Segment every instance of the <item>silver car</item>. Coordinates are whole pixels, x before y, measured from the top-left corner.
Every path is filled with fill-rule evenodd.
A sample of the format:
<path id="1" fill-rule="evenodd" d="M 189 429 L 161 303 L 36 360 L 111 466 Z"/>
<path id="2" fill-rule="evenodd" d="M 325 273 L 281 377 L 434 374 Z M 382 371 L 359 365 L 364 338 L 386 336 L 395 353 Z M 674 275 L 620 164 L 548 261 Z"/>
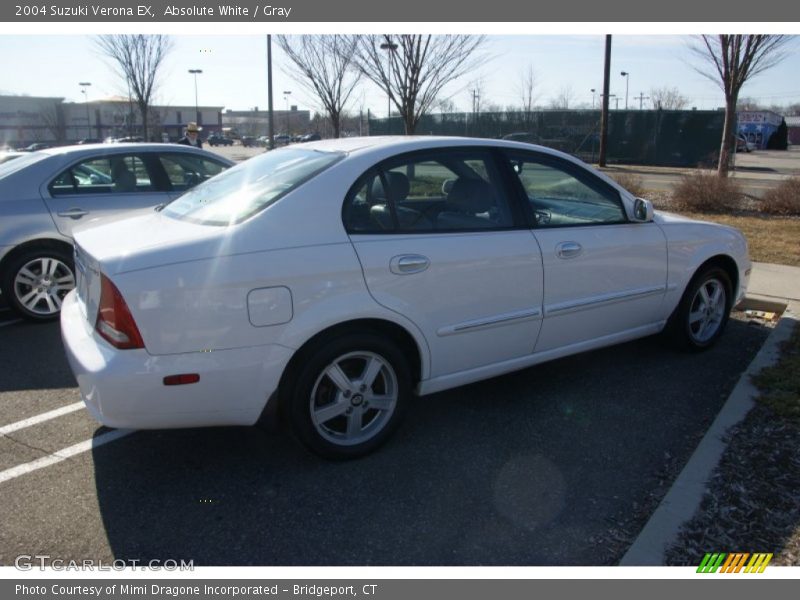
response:
<path id="1" fill-rule="evenodd" d="M 99 144 L 61 147 L 30 153 L 0 165 L 0 286 L 4 300 L 23 317 L 40 321 L 58 318 L 63 298 L 75 285 L 72 240 L 74 228 L 140 210 L 147 210 L 170 201 L 188 189 L 232 166 L 233 162 L 215 154 L 184 145 L 131 143 L 110 145 Z"/>

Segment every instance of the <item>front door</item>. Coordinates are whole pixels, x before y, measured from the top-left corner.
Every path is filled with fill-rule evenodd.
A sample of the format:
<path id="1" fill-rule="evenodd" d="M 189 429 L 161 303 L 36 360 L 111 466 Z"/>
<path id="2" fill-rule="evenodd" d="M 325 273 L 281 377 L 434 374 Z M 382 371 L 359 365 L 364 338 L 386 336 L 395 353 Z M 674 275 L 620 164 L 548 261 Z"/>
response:
<path id="1" fill-rule="evenodd" d="M 536 348 L 540 352 L 634 331 L 657 322 L 667 278 L 667 249 L 665 235 L 655 223 L 630 222 L 618 191 L 588 170 L 563 159 L 543 154 L 513 151 L 506 154 L 528 201 L 533 228 L 532 232 L 541 250 L 544 270 L 543 324 Z"/>
<path id="2" fill-rule="evenodd" d="M 149 209 L 169 200 L 169 196 L 162 186 L 157 186 L 144 159 L 135 153 L 98 156 L 85 159 L 65 170 L 43 187 L 42 194 L 58 229 L 65 236 L 72 237 L 74 228 L 85 223 L 128 215 L 132 211 Z"/>

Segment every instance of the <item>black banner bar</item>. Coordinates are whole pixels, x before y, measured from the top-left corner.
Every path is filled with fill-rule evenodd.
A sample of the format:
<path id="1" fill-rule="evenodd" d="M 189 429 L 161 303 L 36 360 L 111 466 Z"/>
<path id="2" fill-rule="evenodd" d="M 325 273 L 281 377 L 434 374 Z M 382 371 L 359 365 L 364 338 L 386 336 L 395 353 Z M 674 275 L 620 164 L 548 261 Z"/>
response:
<path id="1" fill-rule="evenodd" d="M 244 22 L 265 23 L 318 22 L 445 22 L 460 23 L 516 22 L 718 22 L 751 24 L 761 21 L 785 24 L 800 21 L 800 3 L 781 0 L 761 0 L 756 4 L 749 0 L 672 0 L 668 2 L 643 2 L 639 0 L 579 0 L 571 2 L 558 2 L 507 0 L 461 0 L 457 1 L 404 0 L 400 2 L 376 2 L 372 0 L 246 0 L 227 2 L 216 2 L 208 0 L 105 0 L 82 2 L 75 0 L 46 0 L 39 2 L 28 0 L 0 4 L 0 22 L 126 22 L 137 23 L 184 22 Z"/>

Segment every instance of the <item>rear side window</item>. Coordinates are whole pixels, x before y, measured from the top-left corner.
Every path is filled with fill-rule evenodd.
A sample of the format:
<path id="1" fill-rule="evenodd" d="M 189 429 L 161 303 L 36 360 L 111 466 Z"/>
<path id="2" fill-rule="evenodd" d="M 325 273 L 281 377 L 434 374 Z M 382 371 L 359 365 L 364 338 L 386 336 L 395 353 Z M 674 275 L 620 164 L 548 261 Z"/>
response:
<path id="1" fill-rule="evenodd" d="M 115 194 L 151 192 L 153 188 L 148 170 L 140 157 L 133 155 L 113 155 L 103 157 L 87 159 L 72 166 L 57 176 L 50 184 L 48 188 L 52 196 L 56 196 L 80 194 Z"/>
<path id="2" fill-rule="evenodd" d="M 174 218 L 201 224 L 222 226 L 238 223 L 254 215 L 343 158 L 344 153 L 289 148 L 284 150 L 276 150 L 248 160 L 222 173 L 218 176 L 190 190 L 165 207 L 162 213 Z"/>
<path id="3" fill-rule="evenodd" d="M 494 230 L 510 228 L 514 223 L 510 205 L 491 155 L 481 150 L 445 148 L 390 160 L 367 172 L 350 191 L 343 207 L 343 219 L 346 230 L 351 233 L 416 232 L 414 233 Z"/>
<path id="4" fill-rule="evenodd" d="M 173 191 L 185 191 L 220 173 L 228 167 L 224 164 L 202 157 L 189 154 L 182 154 L 176 153 L 160 155 L 159 160 L 167 175 Z"/>

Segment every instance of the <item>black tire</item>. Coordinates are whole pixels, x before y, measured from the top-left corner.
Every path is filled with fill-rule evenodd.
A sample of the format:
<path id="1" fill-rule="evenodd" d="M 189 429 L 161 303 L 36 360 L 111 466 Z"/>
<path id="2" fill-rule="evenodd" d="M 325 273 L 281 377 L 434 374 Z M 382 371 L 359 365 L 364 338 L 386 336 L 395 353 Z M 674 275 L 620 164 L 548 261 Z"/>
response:
<path id="1" fill-rule="evenodd" d="M 351 459 L 369 454 L 383 444 L 396 429 L 408 405 L 412 382 L 408 362 L 395 344 L 373 333 L 353 333 L 323 341 L 304 354 L 302 362 L 287 385 L 284 400 L 284 415 L 288 420 L 294 434 L 312 451 L 327 459 Z"/>
<path id="2" fill-rule="evenodd" d="M 13 310 L 26 319 L 39 322 L 51 321 L 59 318 L 61 303 L 66 295 L 75 285 L 75 272 L 72 253 L 56 247 L 43 246 L 36 248 L 32 248 L 11 259 L 4 270 L 0 283 L 3 295 Z"/>
<path id="3" fill-rule="evenodd" d="M 710 265 L 699 270 L 691 280 L 668 324 L 667 333 L 678 348 L 690 351 L 703 351 L 713 346 L 722 334 L 728 321 L 733 302 L 731 281 L 726 271 L 718 266 Z M 707 302 L 704 298 L 714 296 L 718 291 L 725 296 L 716 298 L 713 302 Z"/>

